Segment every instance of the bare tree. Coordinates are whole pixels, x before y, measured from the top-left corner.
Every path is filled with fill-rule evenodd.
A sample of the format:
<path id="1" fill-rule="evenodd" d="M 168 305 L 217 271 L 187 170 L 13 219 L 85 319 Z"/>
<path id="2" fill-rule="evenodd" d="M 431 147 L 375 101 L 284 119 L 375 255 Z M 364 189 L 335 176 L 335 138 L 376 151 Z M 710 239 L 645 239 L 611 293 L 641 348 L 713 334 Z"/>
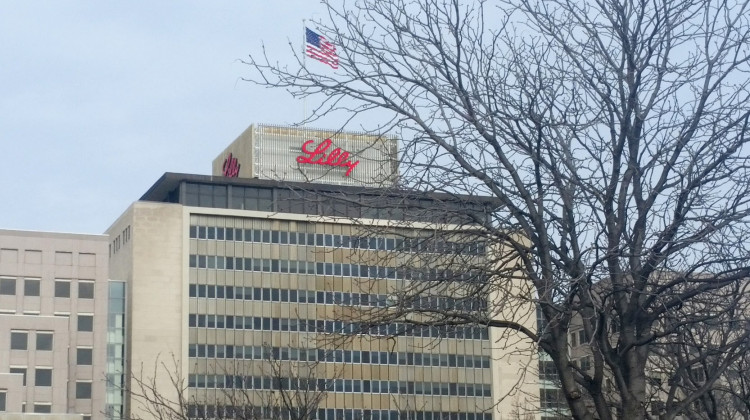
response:
<path id="1" fill-rule="evenodd" d="M 129 394 L 138 414 L 130 414 L 132 420 L 145 419 L 177 420 L 222 418 L 244 420 L 284 419 L 293 420 L 317 419 L 318 409 L 331 388 L 334 379 L 325 377 L 325 368 L 321 363 L 325 360 L 282 360 L 278 349 L 266 345 L 262 366 L 263 378 L 256 378 L 251 374 L 257 370 L 240 361 L 232 364 L 232 368 L 213 366 L 212 373 L 213 389 L 189 389 L 196 386 L 183 376 L 180 362 L 174 356 L 171 363 L 157 360 L 152 372 L 146 373 L 143 369 L 137 374 L 131 375 L 131 386 L 123 391 Z M 170 389 L 164 389 L 158 385 L 157 377 L 169 377 Z"/>
<path id="2" fill-rule="evenodd" d="M 414 282 L 383 315 L 406 324 L 450 325 L 475 322 L 519 332 L 535 342 L 553 361 L 571 414 L 576 418 L 669 418 L 708 406 L 702 401 L 727 380 L 727 368 L 746 359 L 749 329 L 744 284 L 750 273 L 748 131 L 750 112 L 750 12 L 747 1 L 669 0 L 575 2 L 564 0 L 359 0 L 327 3 L 329 18 L 317 26 L 338 48 L 340 69 L 304 67 L 298 52 L 298 67 L 280 67 L 264 53 L 250 56 L 251 80 L 319 101 L 310 122 L 329 114 L 343 114 L 369 132 L 395 134 L 403 140 L 401 151 L 402 186 L 421 191 L 496 198 L 503 205 L 484 219 L 455 206 L 443 209 L 448 214 L 469 215 L 474 230 L 494 252 L 480 265 L 454 258 L 454 272 L 478 271 L 468 296 L 490 296 L 487 309 L 471 310 L 414 305 L 418 293 L 459 294 L 446 281 Z M 511 290 L 505 284 L 527 278 L 545 326 L 537 332 L 511 317 L 493 316 L 509 311 Z M 584 331 L 593 361 L 585 370 L 571 360 L 569 335 L 574 322 Z M 662 383 L 649 383 L 655 368 Z M 700 382 L 693 375 L 704 368 Z"/>

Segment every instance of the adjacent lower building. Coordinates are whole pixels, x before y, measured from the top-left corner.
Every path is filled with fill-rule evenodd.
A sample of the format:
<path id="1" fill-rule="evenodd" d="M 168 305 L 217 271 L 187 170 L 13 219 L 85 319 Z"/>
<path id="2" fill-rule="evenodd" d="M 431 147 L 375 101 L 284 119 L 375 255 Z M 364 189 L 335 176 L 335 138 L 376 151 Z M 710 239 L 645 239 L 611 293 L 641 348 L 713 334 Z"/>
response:
<path id="1" fill-rule="evenodd" d="M 108 238 L 104 235 L 94 235 L 0 230 L 0 418 L 23 418 L 25 412 L 39 419 L 41 415 L 57 418 L 103 419 L 106 405 L 107 315 L 109 286 L 108 279 Z"/>

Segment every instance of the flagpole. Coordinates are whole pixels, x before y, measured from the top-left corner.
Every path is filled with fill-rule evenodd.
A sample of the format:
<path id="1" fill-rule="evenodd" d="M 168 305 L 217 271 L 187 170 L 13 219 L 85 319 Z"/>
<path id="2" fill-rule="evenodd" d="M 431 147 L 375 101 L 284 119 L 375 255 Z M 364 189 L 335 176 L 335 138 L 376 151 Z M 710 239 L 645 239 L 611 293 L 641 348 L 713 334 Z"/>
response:
<path id="1" fill-rule="evenodd" d="M 303 19 L 303 37 L 302 41 L 303 53 L 303 68 L 306 73 L 308 68 L 306 66 L 307 61 L 306 40 L 306 19 Z M 303 131 L 305 131 L 307 116 L 307 97 L 303 95 Z"/>

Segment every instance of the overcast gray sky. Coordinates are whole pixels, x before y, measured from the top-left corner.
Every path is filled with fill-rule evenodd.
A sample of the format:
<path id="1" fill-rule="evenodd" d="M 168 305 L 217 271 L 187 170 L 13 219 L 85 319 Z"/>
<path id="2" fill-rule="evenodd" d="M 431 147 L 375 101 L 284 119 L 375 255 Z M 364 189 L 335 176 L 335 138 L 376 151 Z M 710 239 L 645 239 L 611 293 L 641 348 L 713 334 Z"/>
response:
<path id="1" fill-rule="evenodd" d="M 165 172 L 210 174 L 211 160 L 252 122 L 284 124 L 300 121 L 304 107 L 283 91 L 261 88 L 239 80 L 250 71 L 237 60 L 260 51 L 261 41 L 279 60 L 290 59 L 289 40 L 301 51 L 303 19 L 324 18 L 322 6 L 316 0 L 174 1 L 33 1 L 0 0 L 0 228 L 90 233 L 102 233 L 131 203 L 137 199 Z"/>

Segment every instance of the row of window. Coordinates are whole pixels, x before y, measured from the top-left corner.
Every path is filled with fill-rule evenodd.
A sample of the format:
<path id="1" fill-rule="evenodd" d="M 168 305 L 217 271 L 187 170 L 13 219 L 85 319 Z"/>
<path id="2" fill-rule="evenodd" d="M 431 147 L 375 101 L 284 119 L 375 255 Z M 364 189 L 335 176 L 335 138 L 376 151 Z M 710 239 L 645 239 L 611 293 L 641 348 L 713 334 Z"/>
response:
<path id="1" fill-rule="evenodd" d="M 36 367 L 34 370 L 34 382 L 33 386 L 52 386 L 52 368 L 42 367 Z M 27 385 L 26 377 L 27 377 L 27 368 L 10 367 L 9 373 L 14 374 L 23 374 L 22 385 L 25 386 Z"/>
<path id="2" fill-rule="evenodd" d="M 317 193 L 313 191 L 292 191 L 285 188 L 277 189 L 185 182 L 180 190 L 171 192 L 165 199 L 170 202 L 180 202 L 185 205 L 218 208 L 226 208 L 258 211 L 357 218 L 365 218 L 452 223 L 473 223 L 488 219 L 490 211 L 498 205 L 484 200 L 477 202 L 457 199 L 443 200 L 438 204 L 432 199 L 407 198 L 393 195 L 347 194 L 345 198 L 339 199 L 330 193 Z"/>
<path id="3" fill-rule="evenodd" d="M 414 411 L 381 410 L 361 409 L 318 409 L 316 420 L 400 420 L 404 419 L 423 420 L 492 420 L 492 412 L 483 413 L 465 412 Z M 188 414 L 189 418 L 270 418 L 282 420 L 288 420 L 301 418 L 300 413 L 291 413 L 287 410 L 274 407 L 226 407 L 188 405 Z"/>
<path id="4" fill-rule="evenodd" d="M 201 344 L 189 344 L 189 357 L 227 358 L 259 360 L 267 361 L 271 360 L 313 362 L 322 361 L 326 362 L 364 364 L 385 364 L 409 366 L 483 368 L 490 368 L 490 360 L 489 356 L 402 352 L 385 352 L 335 349 L 336 350 L 288 348 L 284 347 L 244 346 Z"/>
<path id="5" fill-rule="evenodd" d="M 329 379 L 270 377 L 211 374 L 190 374 L 188 378 L 188 386 L 194 388 L 219 388 L 265 390 L 311 390 L 353 393 L 373 393 L 448 396 L 491 397 L 491 384 L 398 381 L 355 379 Z"/>
<path id="6" fill-rule="evenodd" d="M 33 387 L 48 387 L 52 386 L 52 368 L 42 367 L 37 367 L 33 369 L 34 381 Z M 76 399 L 90 399 L 91 395 L 92 383 L 87 381 L 76 382 Z M 78 348 L 78 365 L 91 365 L 91 348 L 86 349 Z M 27 368 L 11 367 L 9 373 L 22 375 L 22 386 L 27 386 Z"/>
<path id="7" fill-rule="evenodd" d="M 10 332 L 10 350 L 29 350 L 28 340 L 29 331 L 14 331 L 16 330 Z M 47 332 L 37 331 L 35 335 L 35 349 L 39 351 L 53 351 L 53 332 Z"/>
<path id="8" fill-rule="evenodd" d="M 41 283 L 41 279 L 23 279 L 23 296 L 40 296 Z M 77 287 L 78 291 L 77 296 L 80 299 L 94 299 L 94 281 L 77 281 Z M 71 297 L 71 280 L 55 280 L 54 287 L 54 297 L 67 298 Z M 0 278 L 0 295 L 16 295 L 17 291 L 17 278 Z"/>
<path id="9" fill-rule="evenodd" d="M 457 242 L 431 238 L 397 238 L 377 237 L 280 231 L 276 230 L 245 229 L 190 225 L 189 235 L 191 239 L 223 240 L 231 241 L 287 245 L 300 245 L 351 249 L 411 252 L 449 254 L 482 255 L 486 254 L 486 246 L 480 242 Z"/>
<path id="10" fill-rule="evenodd" d="M 236 299 L 288 303 L 310 303 L 344 305 L 386 307 L 393 304 L 388 295 L 384 294 L 375 294 L 340 292 L 252 287 L 189 284 L 189 296 L 195 298 Z M 459 310 L 474 311 L 486 309 L 486 299 L 471 297 L 460 299 L 432 296 L 423 296 L 414 299 L 409 307 L 418 309 L 437 308 L 452 310 Z"/>
<path id="11" fill-rule="evenodd" d="M 447 338 L 488 340 L 488 328 L 481 326 L 455 326 L 451 325 L 431 326 L 424 326 L 399 323 L 394 323 L 383 325 L 365 326 L 358 323 L 332 320 L 313 320 L 293 318 L 279 318 L 202 314 L 189 314 L 189 327 L 239 329 L 262 331 L 277 331 L 349 334 L 363 334 L 375 336 L 400 336 L 434 338 Z"/>
<path id="12" fill-rule="evenodd" d="M 10 350 L 29 350 L 29 331 L 21 330 L 12 330 L 10 334 Z M 49 332 L 37 331 L 35 334 L 35 350 L 48 351 L 53 350 L 53 333 Z M 93 332 L 93 315 L 89 315 L 77 314 L 77 332 Z"/>
<path id="13" fill-rule="evenodd" d="M 23 331 L 13 330 L 11 331 L 10 344 L 10 350 L 28 350 L 28 331 Z M 53 351 L 53 333 L 49 332 L 43 332 L 37 331 L 35 342 L 36 342 L 35 349 L 38 351 Z M 92 365 L 92 348 L 77 348 L 77 365 Z"/>
<path id="14" fill-rule="evenodd" d="M 189 254 L 189 268 L 199 268 L 293 274 L 302 274 L 368 278 L 375 279 L 390 279 L 428 281 L 479 281 L 484 282 L 484 278 L 479 272 L 458 272 L 448 269 L 401 267 L 375 266 L 343 263 L 330 263 L 296 260 L 251 258 Z"/>

